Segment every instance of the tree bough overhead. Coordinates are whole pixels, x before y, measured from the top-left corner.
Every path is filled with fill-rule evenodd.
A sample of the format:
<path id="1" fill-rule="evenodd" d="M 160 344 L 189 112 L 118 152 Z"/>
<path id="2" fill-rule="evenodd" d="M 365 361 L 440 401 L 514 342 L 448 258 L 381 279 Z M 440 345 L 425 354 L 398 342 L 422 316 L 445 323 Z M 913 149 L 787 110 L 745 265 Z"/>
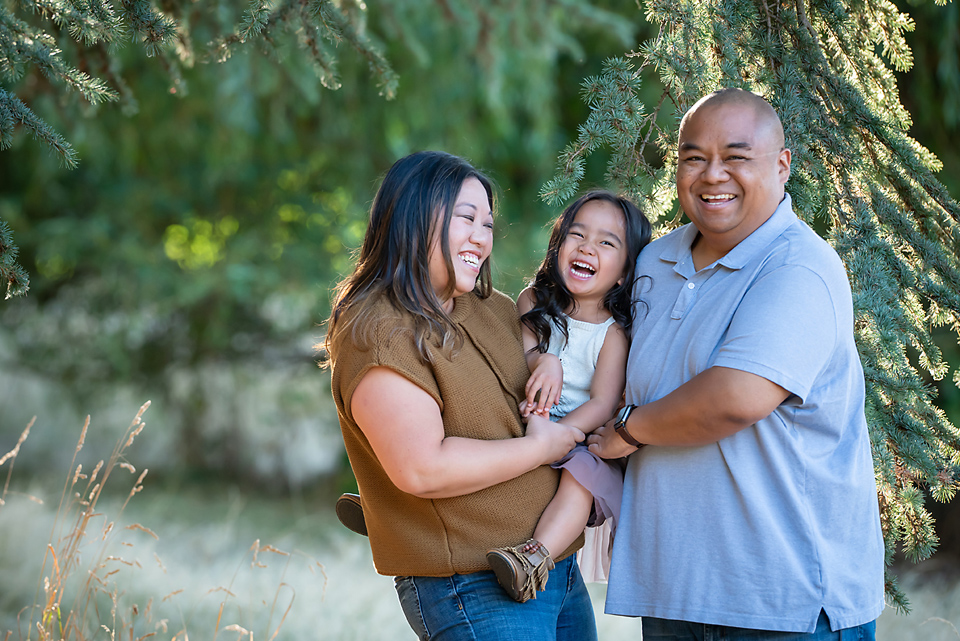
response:
<path id="1" fill-rule="evenodd" d="M 911 19 L 885 0 L 650 0 L 643 4 L 647 19 L 659 26 L 659 33 L 625 58 L 608 60 L 602 75 L 584 81 L 584 96 L 591 111 L 576 140 L 560 155 L 557 175 L 542 188 L 541 196 L 552 204 L 564 201 L 577 190 L 587 156 L 602 146 L 610 151 L 606 178 L 637 198 L 664 231 L 677 225 L 681 214 L 673 212 L 678 118 L 701 96 L 722 87 L 740 87 L 765 96 L 781 116 L 794 163 L 787 187 L 801 216 L 833 244 L 847 267 L 854 296 L 856 333 L 867 382 L 867 407 L 888 563 L 898 547 L 914 562 L 930 557 L 937 544 L 932 518 L 923 506 L 926 494 L 943 503 L 955 496 L 960 468 L 960 432 L 933 403 L 936 394 L 930 382 L 948 375 L 948 368 L 932 336 L 932 328 L 949 327 L 960 334 L 960 208 L 934 176 L 941 163 L 907 134 L 911 118 L 901 104 L 892 69 L 907 71 L 913 60 L 902 33 L 913 28 Z M 660 104 L 643 106 L 638 98 L 641 77 L 664 87 Z M 897 609 L 908 610 L 908 602 L 888 570 L 886 592 Z M 653 151 L 662 155 L 663 164 L 649 162 Z"/>
<path id="2" fill-rule="evenodd" d="M 67 168 L 77 167 L 79 154 L 69 142 L 95 118 L 94 130 L 117 113 L 113 104 L 147 131 L 158 100 L 153 71 L 162 69 L 167 99 L 208 100 L 225 93 L 242 96 L 233 112 L 247 102 L 262 109 L 294 111 L 308 103 L 324 124 L 309 131 L 323 136 L 336 126 L 329 114 L 355 97 L 359 86 L 373 84 L 382 97 L 393 98 L 400 88 L 393 58 L 408 69 L 404 94 L 426 93 L 423 78 L 429 75 L 455 99 L 483 92 L 482 116 L 471 120 L 471 129 L 496 121 L 499 135 L 521 143 L 531 142 L 530 150 L 549 158 L 556 117 L 557 67 L 562 58 L 584 59 L 580 38 L 602 30 L 605 42 L 624 48 L 636 41 L 634 19 L 581 0 L 536 0 L 492 6 L 467 0 L 394 0 L 368 3 L 361 0 L 247 0 L 238 4 L 216 0 L 101 0 L 78 3 L 55 0 L 0 1 L 0 151 L 11 153 L 19 132 L 29 132 Z M 380 121 L 386 107 L 365 101 L 362 113 L 354 105 L 347 108 L 356 120 Z M 250 128 L 243 129 L 224 112 L 223 129 L 233 126 L 238 138 L 250 138 Z M 398 130 L 378 131 L 377 147 L 395 144 Z M 225 63 L 213 82 L 200 63 Z M 344 75 L 349 90 L 320 99 L 321 88 L 340 90 Z M 27 279 L 10 284 L 13 295 L 26 293 Z M 446 140 L 449 135 L 437 125 L 431 138 Z M 296 150 L 291 157 L 307 157 L 308 151 Z M 451 60 L 462 61 L 454 73 Z M 156 103 L 144 108 L 139 99 Z M 357 140 L 358 148 L 372 143 Z"/>
<path id="3" fill-rule="evenodd" d="M 9 88 L 36 70 L 59 93 L 78 95 L 90 105 L 118 101 L 127 115 L 137 112 L 138 104 L 122 69 L 119 47 L 130 40 L 138 42 L 147 56 L 157 58 L 170 77 L 171 93 L 185 94 L 187 90 L 181 71 L 199 62 L 225 62 L 240 45 L 253 44 L 266 55 L 279 60 L 287 48 L 295 47 L 311 65 L 322 86 L 333 89 L 340 87 L 336 62 L 344 42 L 365 59 L 384 96 L 392 98 L 397 86 L 397 76 L 372 40 L 366 35 L 365 8 L 361 0 L 251 0 L 242 15 L 214 2 L 201 9 L 192 2 L 156 2 L 152 0 L 94 0 L 78 4 L 53 0 L 20 0 L 20 3 L 0 2 L 0 152 L 11 147 L 16 127 L 25 128 L 58 156 L 65 167 L 75 168 L 79 160 L 73 147 Z M 14 262 L 14 246 L 5 227 L 4 241 L 0 246 L 0 276 L 7 282 L 6 297 L 25 294 L 30 285 L 25 270 Z"/>
<path id="4" fill-rule="evenodd" d="M 358 0 L 282 0 L 278 2 L 251 0 L 245 11 L 234 16 L 222 6 L 212 3 L 203 9 L 190 2 L 163 2 L 162 7 L 153 0 L 94 0 L 82 3 L 66 3 L 55 0 L 22 0 L 16 5 L 0 2 L 0 149 L 9 148 L 15 126 L 22 126 L 51 147 L 67 167 L 76 167 L 77 159 L 72 147 L 7 89 L 36 68 L 52 83 L 77 93 L 93 106 L 104 101 L 123 101 L 128 112 L 136 110 L 136 102 L 122 72 L 116 48 L 131 40 L 139 42 L 148 57 L 158 57 L 171 77 L 171 92 L 185 91 L 180 71 L 199 62 L 226 61 L 240 44 L 253 43 L 266 54 L 276 56 L 291 39 L 307 57 L 324 87 L 339 88 L 337 72 L 337 47 L 344 42 L 368 60 L 372 72 L 386 97 L 393 97 L 398 78 L 377 47 L 365 34 L 364 4 Z"/>

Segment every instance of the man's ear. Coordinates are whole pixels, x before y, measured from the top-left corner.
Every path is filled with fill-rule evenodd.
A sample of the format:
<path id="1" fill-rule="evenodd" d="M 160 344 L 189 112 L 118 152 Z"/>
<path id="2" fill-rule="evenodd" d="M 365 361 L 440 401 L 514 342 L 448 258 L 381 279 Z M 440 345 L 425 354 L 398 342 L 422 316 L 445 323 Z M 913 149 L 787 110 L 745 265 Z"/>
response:
<path id="1" fill-rule="evenodd" d="M 778 165 L 779 169 L 778 174 L 782 185 L 786 183 L 790 176 L 791 170 L 791 163 L 792 155 L 789 149 L 784 148 L 780 151 L 778 159 Z"/>

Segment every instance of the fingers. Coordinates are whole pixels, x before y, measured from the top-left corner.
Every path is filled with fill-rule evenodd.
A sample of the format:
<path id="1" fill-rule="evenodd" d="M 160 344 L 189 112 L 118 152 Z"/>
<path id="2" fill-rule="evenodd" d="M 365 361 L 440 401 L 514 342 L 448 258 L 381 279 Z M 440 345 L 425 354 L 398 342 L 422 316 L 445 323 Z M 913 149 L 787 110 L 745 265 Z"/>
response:
<path id="1" fill-rule="evenodd" d="M 519 405 L 519 411 L 522 418 L 527 419 L 532 414 L 544 417 L 549 419 L 549 409 L 542 411 L 538 410 L 535 404 L 529 403 L 525 398 Z"/>
<path id="2" fill-rule="evenodd" d="M 538 395 L 541 391 L 541 387 L 542 381 L 540 381 L 538 376 L 535 375 L 530 377 L 526 385 L 526 397 L 525 401 L 528 407 L 533 411 L 536 409 Z"/>
<path id="3" fill-rule="evenodd" d="M 589 451 L 602 458 L 601 454 L 602 450 L 602 437 L 598 435 L 594 432 L 586 436 L 585 441 Z"/>
<path id="4" fill-rule="evenodd" d="M 587 436 L 586 441 L 589 450 L 600 458 L 611 459 L 626 456 L 638 449 L 628 444 L 617 434 L 613 430 L 607 429 L 607 426 L 603 426 L 593 433 Z"/>
<path id="5" fill-rule="evenodd" d="M 578 443 L 584 441 L 585 435 L 580 429 L 566 424 L 550 421 L 549 418 L 536 413 L 531 413 L 527 423 L 527 435 L 542 439 L 545 455 L 544 462 L 551 463 L 563 457 Z"/>
<path id="6" fill-rule="evenodd" d="M 609 455 L 604 447 L 604 444 L 601 440 L 597 442 L 592 442 L 588 443 L 588 450 L 600 458 L 616 458 Z"/>
<path id="7" fill-rule="evenodd" d="M 519 407 L 519 411 L 522 418 L 527 418 L 530 413 L 530 405 L 526 399 L 525 399 L 520 402 Z"/>
<path id="8" fill-rule="evenodd" d="M 537 404 L 537 411 L 541 413 L 549 413 L 549 411 L 556 403 L 559 399 L 559 390 L 557 390 L 553 384 L 546 382 L 540 390 L 540 394 Z"/>
<path id="9" fill-rule="evenodd" d="M 562 365 L 557 357 L 551 354 L 543 354 L 538 360 L 536 366 L 527 382 L 525 389 L 528 406 L 536 406 L 531 411 L 542 414 L 548 413 L 559 401 L 561 395 L 563 378 Z"/>
<path id="10" fill-rule="evenodd" d="M 558 403 L 560 395 L 560 388 L 550 381 L 538 376 L 532 376 L 528 382 L 526 388 L 527 395 L 525 401 L 529 412 L 534 412 L 538 414 L 545 415 L 549 414 L 551 408 Z"/>

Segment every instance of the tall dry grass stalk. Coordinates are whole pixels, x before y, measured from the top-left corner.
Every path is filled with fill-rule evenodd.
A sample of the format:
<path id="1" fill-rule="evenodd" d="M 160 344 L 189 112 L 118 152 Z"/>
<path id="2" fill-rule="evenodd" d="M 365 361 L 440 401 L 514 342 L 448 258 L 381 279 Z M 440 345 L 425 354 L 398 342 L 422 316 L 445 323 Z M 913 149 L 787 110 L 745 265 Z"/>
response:
<path id="1" fill-rule="evenodd" d="M 85 641 L 106 636 L 112 641 L 140 641 L 159 635 L 172 641 L 190 641 L 186 623 L 172 625 L 169 618 L 161 618 L 164 604 L 173 604 L 184 589 L 175 590 L 156 601 L 151 597 L 144 608 L 129 602 L 124 585 L 132 586 L 136 578 L 127 576 L 130 570 L 142 567 L 138 559 L 129 560 L 128 552 L 136 546 L 128 540 L 143 535 L 158 539 L 156 532 L 138 523 L 116 526 L 130 500 L 142 490 L 147 471 L 138 472 L 125 455 L 145 426 L 142 416 L 150 405 L 149 401 L 143 404 L 107 459 L 100 460 L 88 474 L 78 461 L 90 423 L 90 416 L 86 418 L 71 461 L 49 537 L 33 602 L 20 610 L 16 640 L 22 641 Z M 214 627 L 200 636 L 215 641 L 221 631 L 230 632 L 230 638 L 254 640 L 254 633 L 238 624 L 224 622 L 224 609 L 235 596 L 232 586 L 245 562 L 241 561 L 229 584 L 207 591 L 222 595 Z M 277 637 L 293 605 L 295 590 L 280 577 L 269 612 L 265 637 L 270 641 Z M 112 519 L 98 508 L 109 480 L 122 472 L 135 479 Z M 34 423 L 34 418 L 23 432 L 14 448 L 0 459 L 0 466 L 9 464 L 0 499 L 0 519 L 7 498 L 15 460 Z M 265 567 L 260 555 L 273 554 L 290 561 L 290 554 L 256 540 L 248 551 L 251 567 Z M 9 630 L 0 634 L 3 641 L 10 641 L 15 631 Z M 162 560 L 154 553 L 157 566 L 166 573 Z"/>
<path id="2" fill-rule="evenodd" d="M 0 508 L 4 505 L 9 490 L 9 486 L 16 457 L 19 453 L 21 445 L 25 442 L 36 419 L 35 415 L 21 434 L 14 448 L 2 457 L 0 457 L 0 468 L 9 460 L 10 464 L 8 467 L 7 474 L 2 492 L 0 495 Z"/>

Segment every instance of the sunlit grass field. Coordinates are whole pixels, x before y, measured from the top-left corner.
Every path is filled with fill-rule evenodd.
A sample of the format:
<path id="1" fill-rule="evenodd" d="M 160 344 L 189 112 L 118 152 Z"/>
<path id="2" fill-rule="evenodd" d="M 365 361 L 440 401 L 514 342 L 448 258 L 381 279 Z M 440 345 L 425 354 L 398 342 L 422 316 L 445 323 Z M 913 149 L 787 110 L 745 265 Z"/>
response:
<path id="1" fill-rule="evenodd" d="M 113 452 L 100 466 L 51 472 L 50 478 L 27 479 L 10 472 L 16 456 L 8 456 L 0 470 L 3 503 L 0 507 L 0 641 L 43 639 L 139 641 L 143 639 L 198 641 L 246 639 L 414 640 L 398 605 L 391 578 L 375 574 L 366 540 L 340 526 L 332 510 L 335 492 L 318 490 L 282 498 L 217 482 L 170 485 L 170 481 L 151 484 L 149 475 L 124 458 L 125 447 L 138 435 L 136 420 Z M 905 567 L 899 575 L 915 611 L 907 617 L 887 608 L 878 624 L 878 638 L 884 641 L 951 641 L 960 639 L 960 571 L 935 557 L 922 565 Z M 640 639 L 640 621 L 602 614 L 604 585 L 589 585 L 597 615 L 600 639 Z"/>

